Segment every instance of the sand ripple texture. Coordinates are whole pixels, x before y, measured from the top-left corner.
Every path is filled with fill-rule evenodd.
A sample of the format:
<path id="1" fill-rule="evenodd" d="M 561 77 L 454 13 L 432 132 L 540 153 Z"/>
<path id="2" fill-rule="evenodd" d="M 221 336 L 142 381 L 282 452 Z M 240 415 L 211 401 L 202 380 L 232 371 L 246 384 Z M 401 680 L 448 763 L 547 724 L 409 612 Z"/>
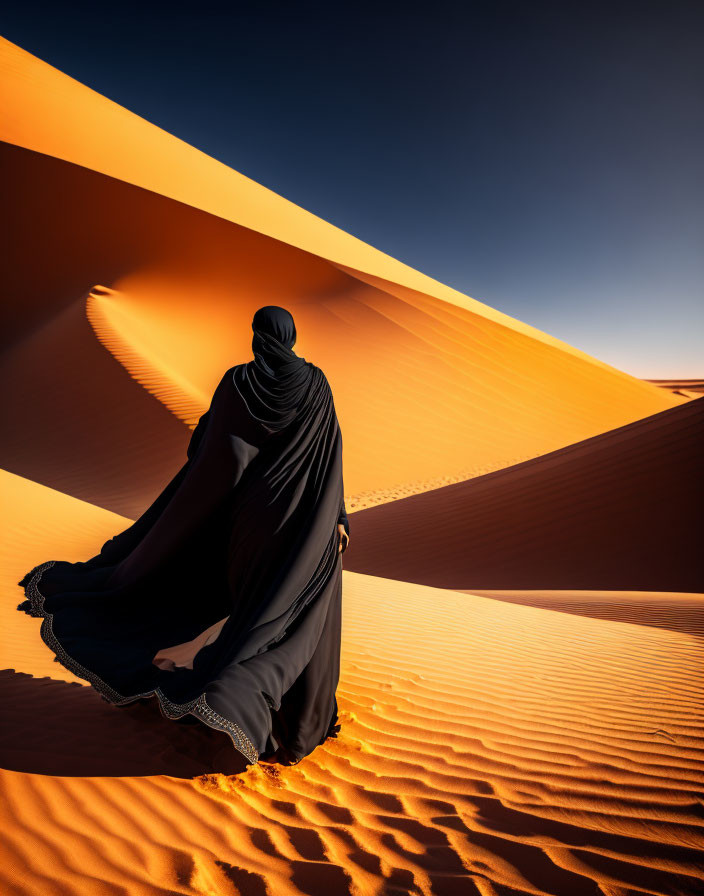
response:
<path id="1" fill-rule="evenodd" d="M 0 743 L 3 841 L 0 868 L 0 891 L 4 894 L 284 894 L 553 894 L 694 894 L 702 847 L 702 639 L 679 631 L 572 614 L 345 571 L 339 733 L 295 767 L 262 766 L 238 775 L 218 774 L 212 740 L 139 707 L 128 710 L 110 706 L 56 663 L 37 637 L 38 621 L 15 611 L 20 573 L 56 548 L 56 519 L 60 519 L 65 557 L 86 556 L 120 521 L 111 513 L 9 474 L 2 474 L 3 500 L 18 508 L 17 541 L 4 546 L 2 593 L 3 652 L 0 677 L 6 725 Z"/>

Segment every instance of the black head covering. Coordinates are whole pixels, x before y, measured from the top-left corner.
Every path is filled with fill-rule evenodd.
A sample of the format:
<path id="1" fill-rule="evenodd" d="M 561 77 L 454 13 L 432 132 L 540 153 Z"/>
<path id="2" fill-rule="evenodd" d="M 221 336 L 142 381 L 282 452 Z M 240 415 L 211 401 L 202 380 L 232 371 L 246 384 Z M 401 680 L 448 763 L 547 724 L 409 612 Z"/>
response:
<path id="1" fill-rule="evenodd" d="M 268 305 L 260 308 L 255 312 L 252 323 L 253 336 L 252 343 L 252 349 L 256 359 L 263 365 L 267 366 L 273 372 L 284 363 L 292 361 L 296 356 L 292 349 L 297 337 L 295 324 L 291 313 L 282 307 L 274 305 Z"/>
<path id="2" fill-rule="evenodd" d="M 235 369 L 234 382 L 253 416 L 272 430 L 281 429 L 295 418 L 298 408 L 302 406 L 310 386 L 314 366 L 291 350 L 297 339 L 296 327 L 291 313 L 285 308 L 274 305 L 267 305 L 257 309 L 252 321 L 253 336 L 252 340 L 253 360 Z"/>

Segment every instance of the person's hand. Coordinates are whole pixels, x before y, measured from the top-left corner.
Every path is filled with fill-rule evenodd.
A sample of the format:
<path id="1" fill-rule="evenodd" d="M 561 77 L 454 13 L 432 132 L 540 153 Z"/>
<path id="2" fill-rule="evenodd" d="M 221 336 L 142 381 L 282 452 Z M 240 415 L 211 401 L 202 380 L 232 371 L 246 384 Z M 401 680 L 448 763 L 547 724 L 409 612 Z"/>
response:
<path id="1" fill-rule="evenodd" d="M 346 530 L 343 524 L 338 524 L 337 528 L 339 537 L 338 548 L 338 552 L 344 552 L 348 546 L 350 540 Z"/>

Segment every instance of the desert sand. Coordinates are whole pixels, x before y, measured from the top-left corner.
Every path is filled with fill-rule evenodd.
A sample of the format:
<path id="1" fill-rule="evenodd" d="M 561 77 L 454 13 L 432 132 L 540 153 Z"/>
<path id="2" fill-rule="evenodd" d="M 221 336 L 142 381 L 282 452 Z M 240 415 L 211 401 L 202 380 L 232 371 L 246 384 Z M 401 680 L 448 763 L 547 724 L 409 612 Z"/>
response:
<path id="1" fill-rule="evenodd" d="M 538 589 L 704 591 L 704 559 L 701 548 L 704 525 L 704 395 L 692 401 L 507 468 L 358 512 L 355 517 L 355 540 L 347 555 L 347 568 L 358 572 L 455 589 Z"/>
<path id="2" fill-rule="evenodd" d="M 604 894 L 691 894 L 702 868 L 702 592 L 697 564 L 696 451 L 701 452 L 702 400 L 693 389 L 670 389 L 629 375 L 404 265 L 180 141 L 8 42 L 0 40 L 0 144 L 13 242 L 4 273 L 0 482 L 5 525 L 0 572 L 2 731 L 0 894 L 162 895 L 169 894 L 482 894 Z M 345 439 L 345 489 L 352 539 L 344 563 L 340 732 L 293 768 L 260 764 L 238 775 L 223 772 L 229 742 L 219 731 L 169 722 L 146 704 L 117 709 L 61 666 L 38 638 L 39 621 L 17 612 L 19 577 L 44 559 L 86 560 L 144 509 L 183 463 L 190 431 L 226 367 L 251 357 L 251 314 L 266 303 L 283 304 L 293 312 L 300 336 L 295 350 L 326 370 Z"/>
<path id="3" fill-rule="evenodd" d="M 699 377 L 694 379 L 647 379 L 646 381 L 654 384 L 662 388 L 670 390 L 675 394 L 681 395 L 687 397 L 696 397 L 700 394 L 704 393 L 704 381 Z"/>

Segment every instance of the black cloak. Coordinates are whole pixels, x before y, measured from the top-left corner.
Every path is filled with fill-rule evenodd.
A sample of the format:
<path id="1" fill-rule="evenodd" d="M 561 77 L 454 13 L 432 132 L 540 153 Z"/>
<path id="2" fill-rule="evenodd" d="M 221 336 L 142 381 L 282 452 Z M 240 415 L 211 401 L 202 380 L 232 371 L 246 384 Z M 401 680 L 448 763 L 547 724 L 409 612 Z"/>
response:
<path id="1" fill-rule="evenodd" d="M 35 567 L 19 582 L 28 597 L 17 608 L 42 619 L 41 637 L 67 669 L 88 682 L 111 704 L 122 705 L 156 695 L 162 713 L 171 720 L 191 716 L 228 734 L 237 750 L 252 764 L 282 748 L 293 761 L 300 760 L 333 733 L 338 720 L 336 694 L 340 663 L 342 566 L 337 523 L 349 530 L 343 495 L 342 438 L 329 383 L 321 369 L 291 351 L 297 335 L 291 314 L 279 306 L 264 306 L 252 321 L 254 359 L 227 369 L 190 438 L 186 462 L 151 505 L 129 528 L 107 541 L 98 555 L 84 562 L 48 561 Z M 192 667 L 154 662 L 159 651 L 197 639 L 207 628 L 214 632 L 191 659 Z"/>

